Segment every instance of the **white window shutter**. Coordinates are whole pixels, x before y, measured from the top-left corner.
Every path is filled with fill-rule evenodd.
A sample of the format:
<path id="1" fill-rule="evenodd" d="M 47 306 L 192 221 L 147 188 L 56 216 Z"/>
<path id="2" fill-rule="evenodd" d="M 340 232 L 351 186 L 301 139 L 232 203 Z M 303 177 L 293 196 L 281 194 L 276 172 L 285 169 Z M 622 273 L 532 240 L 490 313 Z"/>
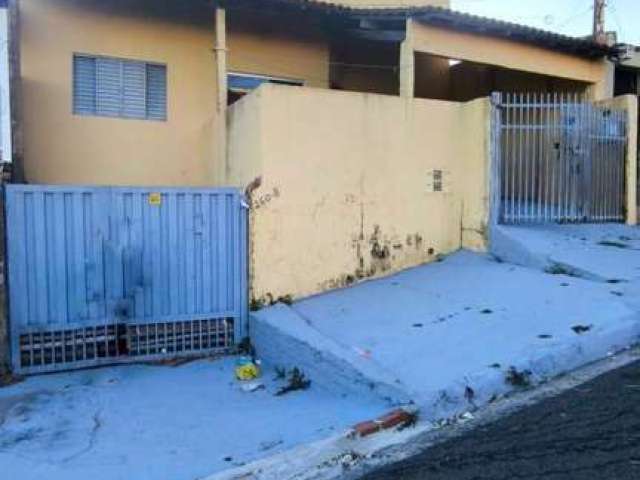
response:
<path id="1" fill-rule="evenodd" d="M 166 66 L 162 65 L 147 64 L 147 79 L 146 92 L 147 96 L 146 100 L 147 106 L 147 110 L 146 115 L 148 119 L 157 120 L 166 120 L 167 114 L 167 75 Z"/>
<path id="2" fill-rule="evenodd" d="M 77 114 L 96 115 L 96 63 L 95 58 L 80 56 L 75 56 L 73 60 L 73 112 Z"/>
<path id="3" fill-rule="evenodd" d="M 123 117 L 143 119 L 146 118 L 146 64 L 142 62 L 125 61 L 123 64 Z"/>
<path id="4" fill-rule="evenodd" d="M 122 116 L 123 83 L 122 66 L 122 62 L 116 59 L 104 58 L 96 58 L 96 110 L 98 115 L 115 117 Z"/>

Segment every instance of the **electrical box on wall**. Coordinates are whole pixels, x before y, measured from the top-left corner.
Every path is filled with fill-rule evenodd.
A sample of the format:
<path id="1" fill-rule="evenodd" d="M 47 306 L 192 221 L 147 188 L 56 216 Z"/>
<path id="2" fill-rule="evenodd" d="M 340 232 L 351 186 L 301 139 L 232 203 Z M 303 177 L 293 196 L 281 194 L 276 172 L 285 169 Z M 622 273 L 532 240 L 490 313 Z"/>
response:
<path id="1" fill-rule="evenodd" d="M 434 169 L 427 172 L 427 192 L 434 193 L 447 193 L 451 191 L 450 173 L 448 170 L 440 169 Z"/>

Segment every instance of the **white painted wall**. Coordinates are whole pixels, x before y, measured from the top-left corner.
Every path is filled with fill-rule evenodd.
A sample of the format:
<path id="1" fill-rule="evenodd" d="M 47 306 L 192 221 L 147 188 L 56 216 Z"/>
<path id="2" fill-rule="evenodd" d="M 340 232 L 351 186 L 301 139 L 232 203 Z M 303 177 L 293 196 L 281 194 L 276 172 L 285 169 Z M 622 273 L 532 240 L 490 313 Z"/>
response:
<path id="1" fill-rule="evenodd" d="M 11 155 L 12 149 L 10 107 L 9 74 L 8 41 L 8 17 L 6 8 L 0 8 L 0 157 L 3 162 L 11 162 Z"/>

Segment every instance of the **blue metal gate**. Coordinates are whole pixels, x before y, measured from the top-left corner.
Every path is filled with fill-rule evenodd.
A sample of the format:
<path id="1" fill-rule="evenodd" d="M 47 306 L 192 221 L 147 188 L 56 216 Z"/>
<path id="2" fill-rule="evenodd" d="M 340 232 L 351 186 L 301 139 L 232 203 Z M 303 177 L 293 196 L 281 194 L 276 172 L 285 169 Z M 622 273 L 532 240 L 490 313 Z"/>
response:
<path id="1" fill-rule="evenodd" d="M 186 189 L 8 185 L 6 189 L 7 251 L 13 369 L 20 374 L 51 371 L 122 362 L 194 355 L 228 350 L 244 336 L 247 312 L 247 271 L 246 209 L 242 195 L 236 189 Z"/>

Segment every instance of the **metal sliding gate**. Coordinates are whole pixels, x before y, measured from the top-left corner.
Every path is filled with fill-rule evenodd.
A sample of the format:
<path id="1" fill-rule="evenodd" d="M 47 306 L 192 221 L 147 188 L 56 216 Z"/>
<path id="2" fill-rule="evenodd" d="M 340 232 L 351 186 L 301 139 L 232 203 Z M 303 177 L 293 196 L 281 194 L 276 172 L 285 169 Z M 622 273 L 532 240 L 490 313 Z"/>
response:
<path id="1" fill-rule="evenodd" d="M 627 141 L 627 117 L 625 112 L 597 105 L 580 96 L 571 94 L 494 94 L 493 102 L 497 109 L 494 118 L 495 129 L 496 173 L 500 178 L 494 184 L 500 189 L 495 206 L 499 222 L 508 224 L 554 222 L 617 222 L 625 219 L 625 161 Z"/>
<path id="2" fill-rule="evenodd" d="M 162 189 L 7 185 L 6 190 L 7 243 L 10 310 L 10 328 L 13 368 L 19 373 L 53 371 L 136 360 L 162 359 L 228 350 L 242 337 L 247 313 L 246 241 L 246 212 L 242 195 L 234 189 Z"/>

